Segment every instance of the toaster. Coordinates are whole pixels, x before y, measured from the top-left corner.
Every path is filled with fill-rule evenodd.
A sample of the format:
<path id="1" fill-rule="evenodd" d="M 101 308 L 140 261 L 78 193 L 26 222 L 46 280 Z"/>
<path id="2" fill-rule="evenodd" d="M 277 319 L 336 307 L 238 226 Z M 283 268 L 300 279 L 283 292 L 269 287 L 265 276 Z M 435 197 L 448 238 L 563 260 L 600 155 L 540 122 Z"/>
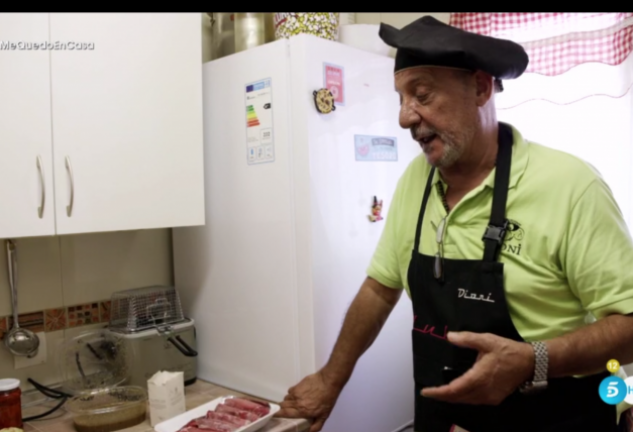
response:
<path id="1" fill-rule="evenodd" d="M 197 354 L 196 332 L 194 320 L 184 316 L 177 291 L 172 286 L 151 286 L 114 293 L 111 300 L 111 312 L 108 331 L 119 337 L 128 378 L 126 383 L 146 388 L 148 380 L 158 371 L 183 372 L 185 385 L 193 384 L 197 378 Z"/>

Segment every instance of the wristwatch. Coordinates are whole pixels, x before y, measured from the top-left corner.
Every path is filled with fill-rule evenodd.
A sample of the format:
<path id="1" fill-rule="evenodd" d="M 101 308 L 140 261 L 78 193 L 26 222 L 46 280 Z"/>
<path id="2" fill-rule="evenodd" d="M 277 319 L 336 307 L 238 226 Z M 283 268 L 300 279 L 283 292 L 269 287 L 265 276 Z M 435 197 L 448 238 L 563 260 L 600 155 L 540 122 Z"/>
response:
<path id="1" fill-rule="evenodd" d="M 546 389 L 548 385 L 547 379 L 548 375 L 548 353 L 546 345 L 544 342 L 532 342 L 531 344 L 534 350 L 535 356 L 535 367 L 534 376 L 532 381 L 528 381 L 521 385 L 519 389 L 521 393 L 528 395 L 536 394 Z"/>

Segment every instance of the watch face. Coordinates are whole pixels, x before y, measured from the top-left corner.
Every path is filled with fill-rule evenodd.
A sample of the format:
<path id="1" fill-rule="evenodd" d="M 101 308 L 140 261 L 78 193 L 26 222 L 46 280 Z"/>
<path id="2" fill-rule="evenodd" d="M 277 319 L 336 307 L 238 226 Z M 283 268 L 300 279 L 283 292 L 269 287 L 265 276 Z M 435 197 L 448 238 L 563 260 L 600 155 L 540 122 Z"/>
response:
<path id="1" fill-rule="evenodd" d="M 334 102 L 334 98 L 330 90 L 326 89 L 320 89 L 314 93 L 315 102 L 317 110 L 322 113 L 326 114 L 331 112 L 331 111 L 335 110 Z"/>

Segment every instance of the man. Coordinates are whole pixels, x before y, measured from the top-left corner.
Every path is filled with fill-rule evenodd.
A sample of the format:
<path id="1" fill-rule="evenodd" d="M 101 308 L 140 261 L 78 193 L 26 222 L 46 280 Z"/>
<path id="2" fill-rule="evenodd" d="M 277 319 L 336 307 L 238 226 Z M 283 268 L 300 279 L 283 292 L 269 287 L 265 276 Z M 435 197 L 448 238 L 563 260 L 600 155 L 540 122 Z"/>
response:
<path id="1" fill-rule="evenodd" d="M 526 70 L 528 59 L 523 49 L 515 43 L 464 32 L 427 16 L 399 30 L 382 23 L 380 34 L 385 42 L 396 48 L 395 87 L 401 98 L 400 125 L 409 129 L 423 150 L 402 175 L 390 207 L 384 231 L 368 271 L 368 276 L 349 310 L 328 364 L 289 390 L 278 416 L 313 418 L 312 432 L 320 431 L 360 356 L 373 342 L 404 289 L 413 301 L 414 319 L 412 334 L 414 362 L 416 432 L 449 432 L 456 425 L 470 432 L 520 431 L 539 432 L 616 432 L 616 407 L 600 400 L 598 388 L 607 376 L 606 363 L 613 358 L 625 364 L 633 360 L 633 242 L 609 188 L 591 166 L 570 155 L 526 141 L 514 127 L 497 122 L 493 95 L 503 79 L 517 78 Z M 598 319 L 594 324 L 584 324 L 588 311 Z"/>

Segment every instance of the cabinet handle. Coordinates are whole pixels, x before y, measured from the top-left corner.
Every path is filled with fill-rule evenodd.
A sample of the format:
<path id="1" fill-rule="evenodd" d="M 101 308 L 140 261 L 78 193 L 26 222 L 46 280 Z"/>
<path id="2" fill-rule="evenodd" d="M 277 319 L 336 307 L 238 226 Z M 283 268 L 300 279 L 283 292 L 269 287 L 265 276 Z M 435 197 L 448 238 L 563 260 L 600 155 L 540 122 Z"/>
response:
<path id="1" fill-rule="evenodd" d="M 71 187 L 70 198 L 70 202 L 68 206 L 66 207 L 67 211 L 67 216 L 70 217 L 72 213 L 73 206 L 74 200 L 74 181 L 72 169 L 70 162 L 70 158 L 67 156 L 65 160 L 65 165 L 69 175 Z"/>
<path id="2" fill-rule="evenodd" d="M 39 209 L 38 207 L 38 212 L 39 218 L 43 218 L 43 216 L 45 205 L 45 199 L 46 195 L 45 186 L 45 181 L 42 161 L 40 156 L 38 154 L 37 159 L 37 166 L 40 178 L 41 186 L 41 201 Z"/>

